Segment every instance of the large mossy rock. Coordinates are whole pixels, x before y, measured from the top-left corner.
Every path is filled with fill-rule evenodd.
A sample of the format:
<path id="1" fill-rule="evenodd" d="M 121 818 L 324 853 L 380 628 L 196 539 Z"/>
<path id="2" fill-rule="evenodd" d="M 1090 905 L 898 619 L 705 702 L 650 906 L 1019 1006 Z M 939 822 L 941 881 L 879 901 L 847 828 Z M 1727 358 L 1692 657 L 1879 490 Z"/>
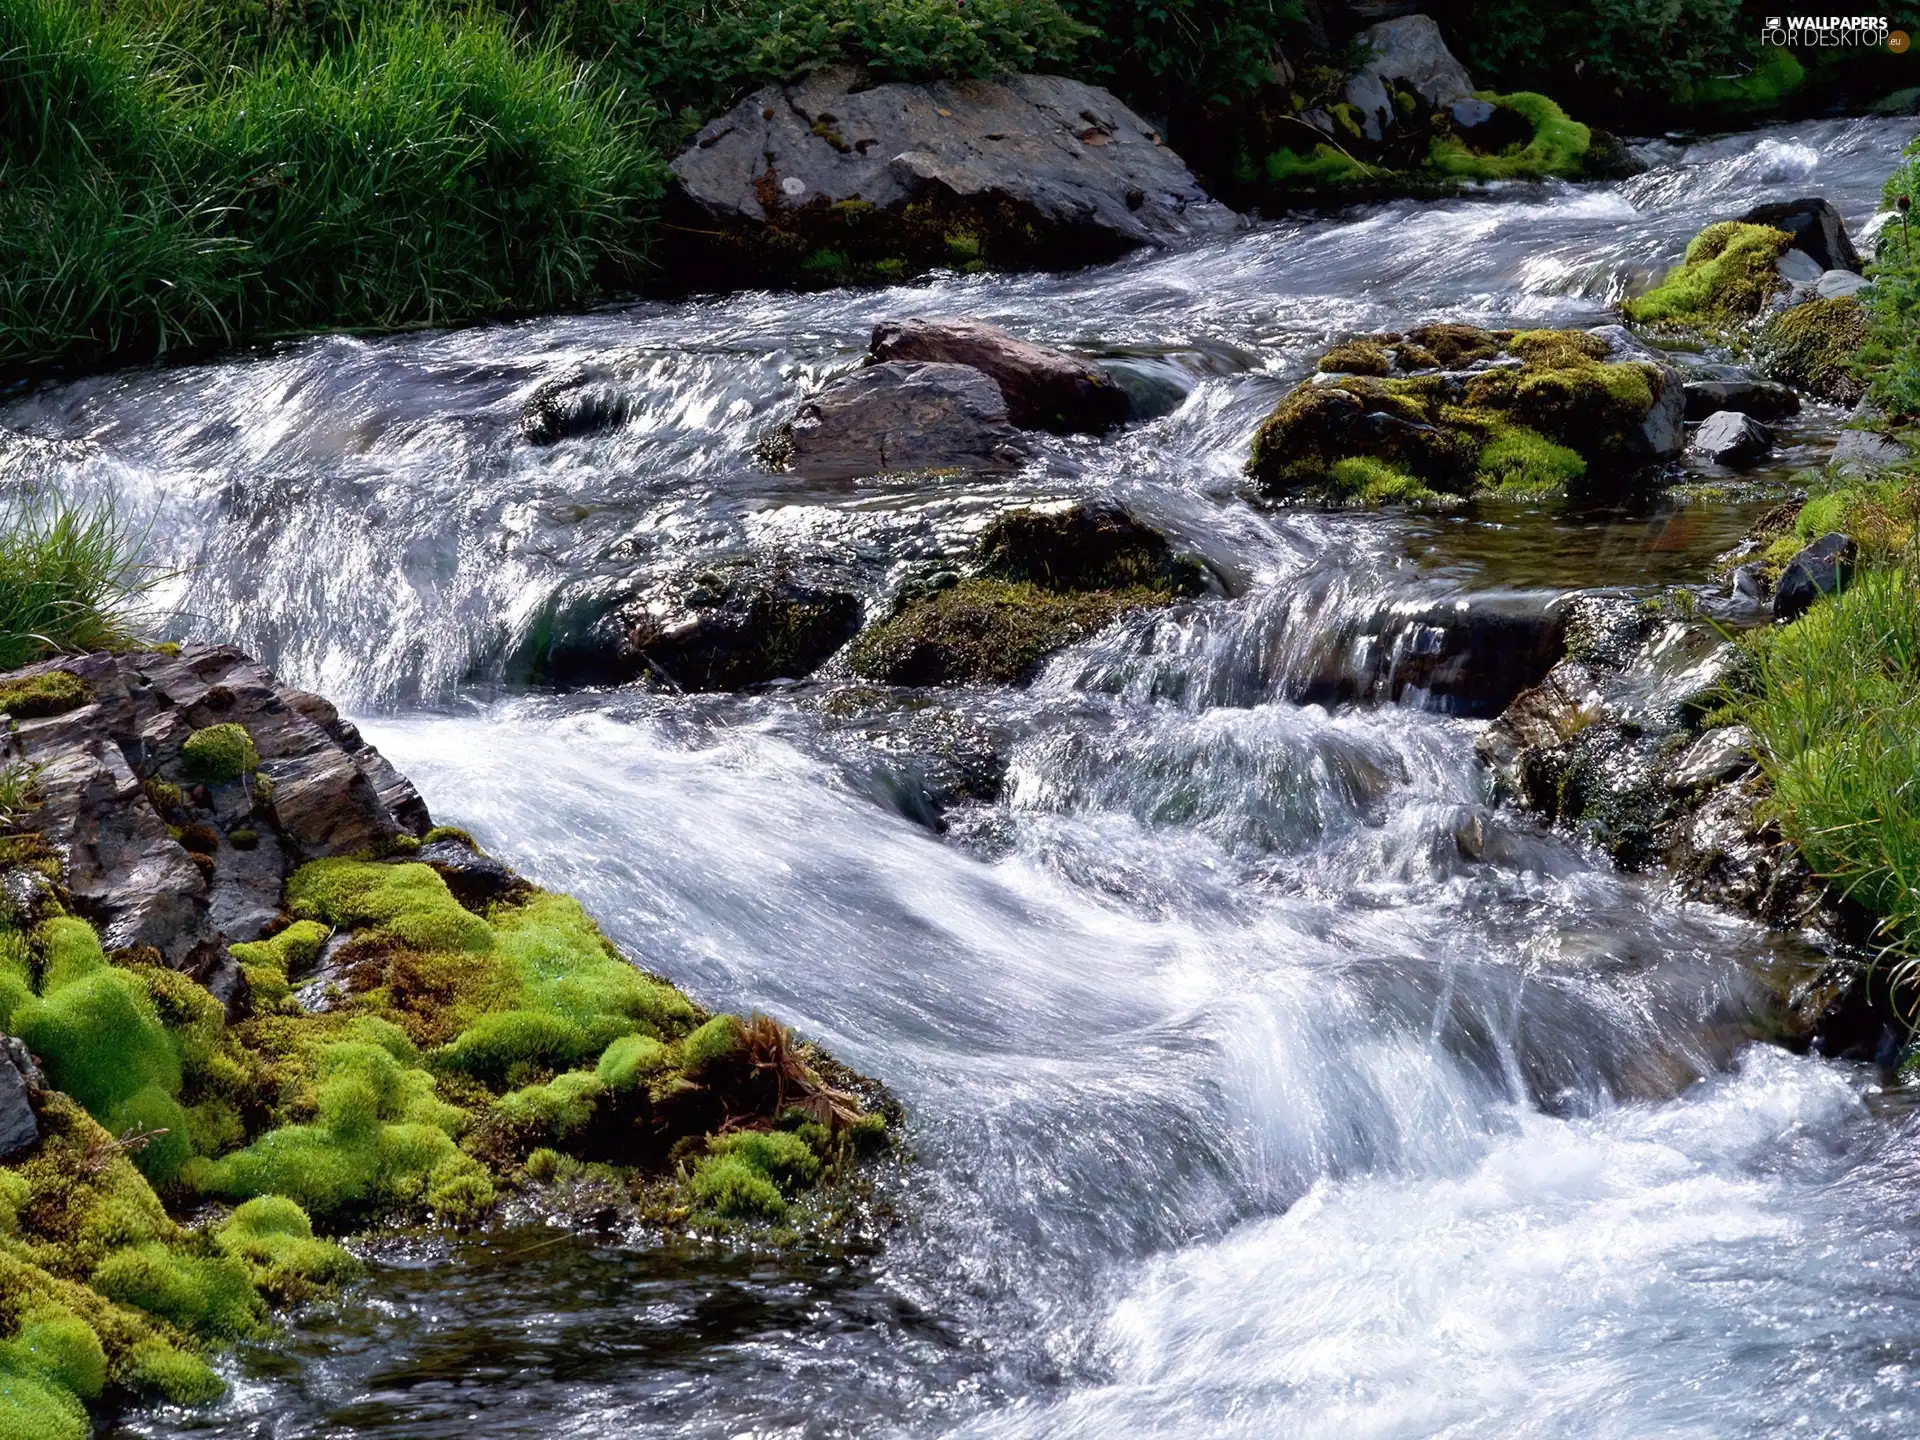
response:
<path id="1" fill-rule="evenodd" d="M 1852 405 L 1864 399 L 1867 384 L 1853 366 L 1853 357 L 1865 341 L 1868 325 L 1867 314 L 1860 301 L 1851 295 L 1807 300 L 1772 317 L 1761 332 L 1756 344 L 1760 372 L 1772 380 L 1785 383 L 1829 402 Z"/>
<path id="2" fill-rule="evenodd" d="M 1130 407 L 1127 395 L 1098 364 L 1059 350 L 1020 340 L 1005 329 L 972 319 L 914 319 L 878 325 L 871 336 L 870 353 L 876 362 L 936 362 L 970 366 L 993 378 L 1006 402 L 1009 422 L 1017 427 L 1064 433 L 1102 433 L 1126 422 Z"/>
<path id="3" fill-rule="evenodd" d="M 223 1390 L 207 1353 L 263 1329 L 271 1300 L 298 1300 L 353 1273 L 353 1257 L 314 1231 L 419 1222 L 479 1223 L 509 1191 L 565 1211 L 570 1185 L 654 1228 L 756 1229 L 769 1240 L 819 1224 L 852 1193 L 855 1154 L 884 1140 L 893 1108 L 883 1092 L 766 1019 L 714 1015 L 619 953 L 574 900 L 533 887 L 457 831 L 434 829 L 419 795 L 321 697 L 289 689 L 231 648 L 72 657 L 0 676 L 11 802 L 0 828 L 0 1113 L 0 1430 L 84 1440 L 88 1403 L 111 1393 L 201 1404 Z"/>
<path id="4" fill-rule="evenodd" d="M 1668 272 L 1657 286 L 1621 306 L 1625 316 L 1636 325 L 1664 330 L 1722 332 L 1752 321 L 1786 285 L 1779 263 L 1794 244 L 1790 232 L 1767 225 L 1728 221 L 1706 227 L 1689 243 L 1682 262 Z"/>
<path id="5" fill-rule="evenodd" d="M 667 233 L 677 248 L 675 267 L 731 288 L 750 278 L 837 283 L 850 278 L 886 278 L 931 267 L 1062 268 L 1105 262 L 1137 247 L 1172 244 L 1232 230 L 1239 218 L 1211 199 L 1151 126 L 1104 90 L 1064 77 L 1029 75 L 990 81 L 862 86 L 856 73 L 839 69 L 756 92 L 707 125 L 672 163 L 672 173 L 696 223 Z"/>
<path id="6" fill-rule="evenodd" d="M 908 595 L 893 616 L 861 633 L 849 653 L 851 668 L 862 677 L 893 684 L 1008 683 L 1026 679 L 1050 653 L 1098 631 L 1128 611 L 1165 605 L 1207 589 L 1205 570 L 1172 551 L 1165 537 L 1114 507 L 1074 505 L 1063 510 L 1022 509 L 1007 513 L 984 532 L 975 549 L 973 573 L 947 586 Z"/>
<path id="7" fill-rule="evenodd" d="M 1540 495 L 1577 485 L 1598 486 L 1678 454 L 1683 442 L 1684 389 L 1676 371 L 1645 359 L 1621 358 L 1608 336 L 1580 331 L 1485 331 L 1475 327 L 1442 324 L 1344 342 L 1322 358 L 1320 375 L 1290 391 L 1255 433 L 1247 470 L 1267 495 L 1351 504 L 1429 502 L 1489 492 Z"/>

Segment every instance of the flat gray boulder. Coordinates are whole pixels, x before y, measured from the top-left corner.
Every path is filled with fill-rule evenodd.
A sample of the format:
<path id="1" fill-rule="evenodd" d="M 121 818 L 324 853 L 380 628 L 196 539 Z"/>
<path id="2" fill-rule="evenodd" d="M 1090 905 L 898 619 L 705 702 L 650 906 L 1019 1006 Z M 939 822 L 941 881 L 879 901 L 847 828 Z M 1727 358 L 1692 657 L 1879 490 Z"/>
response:
<path id="1" fill-rule="evenodd" d="M 1700 424 L 1689 444 L 1689 449 L 1719 464 L 1730 466 L 1744 466 L 1766 455 L 1772 447 L 1772 434 L 1766 427 L 1741 411 L 1723 410 L 1713 414 Z"/>
<path id="2" fill-rule="evenodd" d="M 960 222 L 955 259 L 971 245 L 987 264 L 1048 265 L 1100 263 L 1140 246 L 1164 246 L 1231 231 L 1240 220 L 1211 198 L 1151 125 L 1103 89 L 1059 76 L 1030 75 L 987 81 L 857 87 L 857 73 L 835 69 L 792 85 L 764 87 L 706 126 L 670 166 L 682 192 L 713 224 L 771 230 L 800 249 L 813 242 L 812 222 L 825 221 L 818 243 L 856 251 L 864 241 L 912 263 L 932 237 L 921 232 Z"/>
<path id="3" fill-rule="evenodd" d="M 1019 339 L 1000 327 L 972 319 L 934 320 L 915 318 L 876 326 L 869 350 L 875 361 L 938 362 L 971 366 L 993 378 L 1005 398 L 1010 422 L 1019 428 L 1048 430 L 1058 433 L 1101 433 L 1125 422 L 1130 409 L 1128 396 L 1099 365 L 1074 355 Z"/>
<path id="4" fill-rule="evenodd" d="M 838 379 L 805 403 L 787 429 L 792 467 L 806 474 L 826 478 L 946 469 L 986 470 L 1014 468 L 1027 457 L 1021 434 L 1010 422 L 1005 397 L 993 378 L 970 366 L 947 363 L 887 362 L 868 366 Z"/>

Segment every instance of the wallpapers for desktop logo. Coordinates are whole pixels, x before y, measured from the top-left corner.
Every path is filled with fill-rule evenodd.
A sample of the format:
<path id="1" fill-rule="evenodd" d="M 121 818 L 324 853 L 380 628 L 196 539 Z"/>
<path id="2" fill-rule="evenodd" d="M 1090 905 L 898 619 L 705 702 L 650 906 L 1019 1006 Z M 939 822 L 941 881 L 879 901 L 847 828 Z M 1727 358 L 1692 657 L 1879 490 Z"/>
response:
<path id="1" fill-rule="evenodd" d="M 1905 32 L 1893 30 L 1885 16 L 1828 16 L 1786 15 L 1767 17 L 1762 34 L 1763 43 L 1778 46 L 1804 47 L 1887 48 L 1899 53 L 1907 49 L 1910 40 Z"/>

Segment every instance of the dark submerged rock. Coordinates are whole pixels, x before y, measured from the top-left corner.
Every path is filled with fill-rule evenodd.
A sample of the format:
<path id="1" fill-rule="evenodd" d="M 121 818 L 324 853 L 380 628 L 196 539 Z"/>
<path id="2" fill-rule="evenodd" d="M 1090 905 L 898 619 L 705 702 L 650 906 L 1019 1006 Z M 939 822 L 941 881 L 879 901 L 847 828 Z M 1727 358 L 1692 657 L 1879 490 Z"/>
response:
<path id="1" fill-rule="evenodd" d="M 530 444 L 549 445 L 566 438 L 617 427 L 633 414 L 633 396 L 625 386 L 605 374 L 580 373 L 542 383 L 522 406 L 520 421 L 522 435 Z"/>
<path id="2" fill-rule="evenodd" d="M 1793 620 L 1806 612 L 1821 596 L 1837 594 L 1852 580 L 1858 547 L 1850 537 L 1835 531 L 1820 538 L 1797 553 L 1783 570 L 1775 590 L 1772 610 L 1776 620 Z"/>
<path id="3" fill-rule="evenodd" d="M 559 686 L 616 685 L 648 678 L 683 691 L 736 690 L 781 679 L 799 679 L 809 675 L 850 640 L 860 624 L 861 604 L 858 596 L 784 566 L 750 563 L 674 574 L 607 605 L 577 630 L 565 623 L 535 667 L 540 678 Z"/>
<path id="4" fill-rule="evenodd" d="M 1010 423 L 1018 427 L 1066 433 L 1101 433 L 1125 423 L 1130 409 L 1127 395 L 1100 366 L 1065 352 L 1020 340 L 1002 328 L 974 320 L 911 320 L 883 323 L 873 331 L 869 352 L 875 362 L 938 362 L 970 366 L 992 378 L 1004 396 Z"/>
<path id="5" fill-rule="evenodd" d="M 851 478 L 885 473 L 943 469 L 990 470 L 1014 468 L 1026 458 L 1026 444 L 1011 423 L 1001 387 L 979 369 L 959 364 L 894 362 L 867 366 L 830 383 L 821 393 L 805 402 L 785 432 L 791 464 L 797 471 L 820 478 Z"/>

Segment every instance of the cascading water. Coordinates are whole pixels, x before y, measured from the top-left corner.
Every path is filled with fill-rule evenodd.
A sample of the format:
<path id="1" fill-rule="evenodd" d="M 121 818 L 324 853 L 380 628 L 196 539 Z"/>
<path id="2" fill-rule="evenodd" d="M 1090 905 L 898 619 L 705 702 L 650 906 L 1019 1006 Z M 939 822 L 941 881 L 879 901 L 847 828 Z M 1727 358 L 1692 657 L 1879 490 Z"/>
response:
<path id="1" fill-rule="evenodd" d="M 167 595 L 180 634 L 236 640 L 295 680 L 359 705 L 366 729 L 435 806 L 542 883 L 576 892 L 628 951 L 717 1006 L 773 1011 L 895 1089 L 909 1109 L 913 1162 L 884 1184 L 876 1241 L 776 1259 L 524 1229 L 382 1253 L 369 1281 L 231 1362 L 234 1395 L 213 1412 L 139 1412 L 123 1436 L 1580 1436 L 1910 1435 L 1916 1422 L 1919 1137 L 1864 1073 L 1761 1046 L 1794 947 L 1630 876 L 1488 804 L 1450 641 L 1462 605 L 1534 634 L 1562 590 L 1698 581 L 1755 506 L 1659 502 L 1606 523 L 1520 504 L 1437 518 L 1271 512 L 1246 503 L 1237 471 L 1251 429 L 1329 337 L 1438 318 L 1587 325 L 1703 224 L 1763 199 L 1819 192 L 1861 226 L 1910 124 L 1838 120 L 1647 152 L 1656 168 L 1620 186 L 1540 187 L 1265 226 L 1210 247 L 1067 276 L 940 280 L 896 290 L 658 305 L 435 336 L 314 342 L 260 359 L 50 387 L 0 408 L 0 423 L 41 438 L 0 455 L 10 475 L 108 491 L 145 513 L 183 571 Z M 567 605 L 683 560 L 775 551 L 829 559 L 880 603 L 907 564 L 954 555 L 998 509 L 1037 497 L 1116 497 L 1209 558 L 1230 592 L 1130 623 L 1056 657 L 1032 687 L 887 703 L 826 682 L 747 696 L 512 692 L 525 641 Z M 854 361 L 873 322 L 912 313 L 970 313 L 1105 355 L 1156 417 L 1108 440 L 1050 440 L 1022 473 L 993 479 L 810 483 L 758 468 L 753 442 L 816 381 Z M 517 437 L 518 405 L 538 382 L 616 352 L 640 404 L 615 430 L 537 450 Z M 1005 764 L 997 801 L 957 803 L 934 834 L 909 736 L 919 726 Z M 1784 468 L 1818 459 L 1840 416 L 1814 406 L 1789 433 Z"/>

